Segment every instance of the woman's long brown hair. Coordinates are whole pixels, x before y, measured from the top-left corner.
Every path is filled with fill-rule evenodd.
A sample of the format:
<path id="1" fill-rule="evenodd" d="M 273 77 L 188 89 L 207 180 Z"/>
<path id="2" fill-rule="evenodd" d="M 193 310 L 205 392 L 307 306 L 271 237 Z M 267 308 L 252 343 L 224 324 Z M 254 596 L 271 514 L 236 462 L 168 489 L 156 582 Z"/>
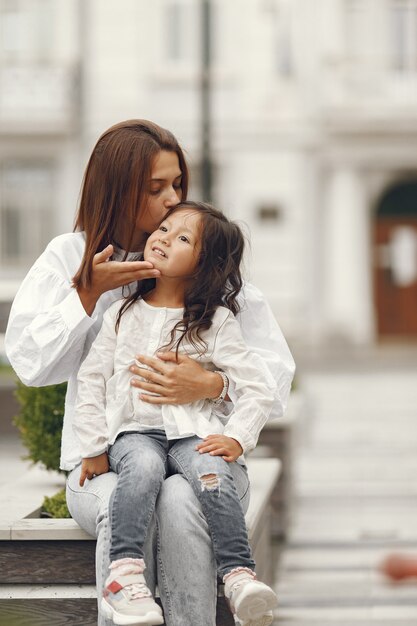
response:
<path id="1" fill-rule="evenodd" d="M 146 210 L 148 184 L 154 159 L 161 150 L 173 152 L 177 154 L 182 175 L 181 185 L 182 199 L 186 199 L 188 188 L 188 171 L 183 151 L 172 133 L 147 120 L 133 119 L 116 124 L 102 134 L 92 152 L 85 171 L 78 213 L 75 222 L 74 231 L 84 231 L 86 235 L 86 246 L 81 265 L 73 280 L 74 286 L 90 287 L 91 283 L 93 256 L 111 243 L 115 243 L 115 234 L 121 222 L 127 224 L 131 239 L 127 248 L 129 252 L 134 236 L 134 226 L 138 212 Z"/>
<path id="2" fill-rule="evenodd" d="M 240 269 L 244 248 L 244 237 L 241 230 L 237 224 L 227 219 L 223 213 L 206 203 L 186 201 L 180 203 L 168 211 L 166 218 L 180 210 L 189 209 L 194 210 L 201 215 L 201 249 L 193 279 L 185 292 L 183 317 L 172 330 L 170 343 L 162 348 L 175 349 L 177 354 L 181 343 L 187 339 L 199 353 L 203 354 L 207 347 L 201 333 L 211 327 L 213 315 L 219 305 L 230 309 L 235 316 L 239 310 L 237 297 L 242 287 L 242 278 Z M 116 327 L 117 332 L 123 313 L 139 299 L 154 288 L 156 279 L 147 279 L 138 282 L 136 291 L 124 301 L 117 316 Z"/>

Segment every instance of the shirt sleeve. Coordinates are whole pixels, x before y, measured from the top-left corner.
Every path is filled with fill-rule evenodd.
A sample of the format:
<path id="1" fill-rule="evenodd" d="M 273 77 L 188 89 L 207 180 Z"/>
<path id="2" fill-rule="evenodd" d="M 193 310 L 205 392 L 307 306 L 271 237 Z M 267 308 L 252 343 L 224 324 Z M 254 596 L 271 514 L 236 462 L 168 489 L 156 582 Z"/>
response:
<path id="1" fill-rule="evenodd" d="M 12 366 L 23 383 L 32 386 L 39 386 L 55 384 L 66 381 L 77 368 L 82 357 L 86 335 L 96 319 L 95 315 L 89 317 L 83 307 L 76 290 L 72 287 L 70 271 L 65 272 L 63 266 L 54 267 L 48 263 L 48 249 L 31 269 L 19 289 L 12 306 L 5 337 L 6 354 Z"/>
<path id="2" fill-rule="evenodd" d="M 268 418 L 275 400 L 276 383 L 264 361 L 259 355 L 249 349 L 243 338 L 240 326 L 233 314 L 229 312 L 217 331 L 215 343 L 212 355 L 212 361 L 216 367 L 224 371 L 234 385 L 234 405 L 225 429 L 224 434 L 237 440 L 245 453 L 255 447 L 261 430 Z"/>
<path id="3" fill-rule="evenodd" d="M 295 371 L 295 363 L 286 341 L 269 305 L 260 291 L 250 283 L 245 283 L 239 298 L 241 309 L 236 318 L 239 322 L 244 340 L 249 349 L 259 356 L 268 369 L 276 383 L 273 406 L 269 416 L 269 420 L 282 417 L 286 409 Z M 229 389 L 229 396 L 233 404 L 236 400 L 235 385 L 231 379 Z"/>
<path id="4" fill-rule="evenodd" d="M 109 437 L 106 416 L 106 388 L 107 382 L 113 374 L 114 366 L 114 356 L 117 340 L 117 335 L 115 329 L 115 320 L 119 305 L 113 306 L 104 314 L 102 326 L 79 370 L 77 380 L 77 391 L 76 408 L 73 420 L 73 428 L 80 445 L 81 457 L 86 458 L 97 456 L 107 450 Z"/>

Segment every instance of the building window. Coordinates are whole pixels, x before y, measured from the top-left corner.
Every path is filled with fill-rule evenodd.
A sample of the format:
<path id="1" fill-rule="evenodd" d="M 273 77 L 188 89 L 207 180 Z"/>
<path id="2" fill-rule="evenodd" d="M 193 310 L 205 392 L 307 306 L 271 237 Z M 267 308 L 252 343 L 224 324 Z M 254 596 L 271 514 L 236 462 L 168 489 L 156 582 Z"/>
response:
<path id="1" fill-rule="evenodd" d="M 271 225 L 278 222 L 282 221 L 283 217 L 283 211 L 281 206 L 273 202 L 269 203 L 264 203 L 258 206 L 256 210 L 258 221 L 266 225 Z"/>
<path id="2" fill-rule="evenodd" d="M 11 61 L 24 61 L 37 62 L 50 59 L 53 53 L 54 21 L 54 11 L 56 7 L 52 0 L 0 0 L 0 59 Z"/>
<path id="3" fill-rule="evenodd" d="M 289 78 L 293 73 L 293 67 L 294 61 L 293 57 L 292 34 L 292 21 L 291 6 L 288 0 L 281 0 L 278 4 L 272 5 L 270 9 L 274 21 L 275 39 L 275 65 L 278 75 L 283 78 Z"/>
<path id="4" fill-rule="evenodd" d="M 186 68 L 194 64 L 195 60 L 199 58 L 199 48 L 196 46 L 201 39 L 200 32 L 201 31 L 199 18 L 199 4 L 191 0 L 165 0 L 163 7 L 163 19 L 164 27 L 162 32 L 163 36 L 164 62 L 172 67 L 182 67 Z"/>
<path id="5" fill-rule="evenodd" d="M 390 7 L 391 41 L 391 49 L 392 69 L 397 72 L 404 73 L 417 71 L 417 0 L 391 0 Z"/>
<path id="6" fill-rule="evenodd" d="M 2 267 L 19 269 L 28 267 L 42 251 L 47 243 L 53 235 L 54 174 L 52 164 L 41 165 L 31 164 L 12 163 L 3 165 L 0 170 L 0 257 Z"/>
<path id="7" fill-rule="evenodd" d="M 347 0 L 347 20 L 346 43 L 348 57 L 355 61 L 364 59 L 370 46 L 370 39 L 372 42 L 372 34 L 369 29 L 369 16 L 368 11 L 369 7 L 367 2 L 363 0 Z"/>
<path id="8" fill-rule="evenodd" d="M 181 4 L 174 2 L 170 2 L 166 10 L 166 47 L 168 59 L 172 61 L 179 61 L 185 56 L 185 45 L 186 41 L 183 37 L 183 22 L 185 18 L 185 7 Z"/>

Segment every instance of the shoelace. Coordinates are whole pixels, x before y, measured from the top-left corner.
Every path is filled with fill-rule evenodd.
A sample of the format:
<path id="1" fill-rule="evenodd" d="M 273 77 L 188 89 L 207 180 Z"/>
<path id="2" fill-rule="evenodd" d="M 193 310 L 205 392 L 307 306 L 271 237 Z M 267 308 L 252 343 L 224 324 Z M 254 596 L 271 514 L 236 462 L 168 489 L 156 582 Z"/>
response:
<path id="1" fill-rule="evenodd" d="M 142 598 L 150 597 L 151 593 L 146 584 L 142 582 L 138 583 L 134 583 L 126 586 L 124 589 L 128 594 L 130 598 L 134 600 Z"/>
<path id="2" fill-rule="evenodd" d="M 229 593 L 232 598 L 234 594 L 241 586 L 253 581 L 254 579 L 249 578 L 245 577 L 241 577 L 232 583 L 230 589 Z"/>
<path id="3" fill-rule="evenodd" d="M 231 589 L 230 590 L 231 594 L 232 594 L 240 588 L 241 586 L 250 581 L 246 578 L 244 579 L 242 579 L 238 580 L 231 585 Z"/>

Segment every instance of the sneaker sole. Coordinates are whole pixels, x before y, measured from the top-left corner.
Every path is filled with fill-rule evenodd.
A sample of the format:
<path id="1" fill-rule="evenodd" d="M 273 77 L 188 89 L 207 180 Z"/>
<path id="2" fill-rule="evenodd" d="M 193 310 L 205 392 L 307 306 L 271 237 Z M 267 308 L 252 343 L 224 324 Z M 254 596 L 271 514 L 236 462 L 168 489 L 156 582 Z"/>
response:
<path id="1" fill-rule="evenodd" d="M 273 614 L 271 611 L 267 611 L 269 612 L 265 614 L 260 617 L 253 619 L 249 619 L 249 621 L 247 621 L 241 622 L 242 626 L 269 626 L 272 624 L 273 618 Z"/>
<path id="2" fill-rule="evenodd" d="M 112 620 L 118 626 L 135 626 L 137 625 L 156 626 L 164 624 L 164 618 L 156 612 L 149 612 L 144 616 L 139 617 L 137 616 L 122 614 L 113 609 L 109 603 L 102 597 L 101 604 L 101 610 L 105 617 Z"/>
<path id="3" fill-rule="evenodd" d="M 277 598 L 274 592 L 270 588 L 266 588 L 261 592 L 243 594 L 239 602 L 235 607 L 235 611 L 236 615 L 241 622 L 243 626 L 268 626 L 273 622 L 272 609 L 277 606 Z"/>

